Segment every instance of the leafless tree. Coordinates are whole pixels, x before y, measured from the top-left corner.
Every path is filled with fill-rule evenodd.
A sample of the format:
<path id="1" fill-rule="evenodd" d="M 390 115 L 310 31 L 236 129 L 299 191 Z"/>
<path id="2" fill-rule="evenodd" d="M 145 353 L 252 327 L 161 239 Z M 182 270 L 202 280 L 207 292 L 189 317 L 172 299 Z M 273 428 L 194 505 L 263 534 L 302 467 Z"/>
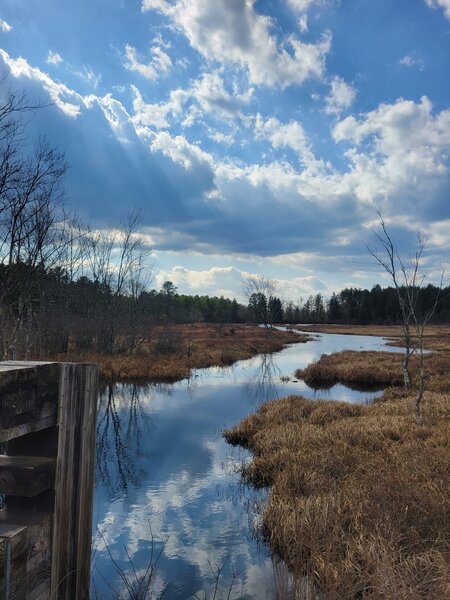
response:
<path id="1" fill-rule="evenodd" d="M 273 325 L 276 320 L 275 307 L 275 294 L 277 290 L 277 281 L 258 275 L 249 275 L 244 278 L 242 282 L 242 286 L 249 302 L 249 306 L 256 316 L 259 321 L 264 325 L 268 335 L 270 335 Z"/>
<path id="2" fill-rule="evenodd" d="M 122 297 L 135 295 L 141 291 L 144 271 L 146 267 L 150 252 L 138 230 L 141 218 L 139 211 L 133 210 L 129 214 L 125 223 L 117 225 L 103 231 L 91 231 L 87 233 L 88 255 L 88 263 L 93 280 L 98 284 L 104 309 L 105 323 L 102 334 L 101 351 L 108 353 L 113 352 L 116 339 L 116 324 Z"/>
<path id="3" fill-rule="evenodd" d="M 0 101 L 0 352 L 3 358 L 29 354 L 30 348 L 29 338 L 40 277 L 44 269 L 50 266 L 57 252 L 58 230 L 57 224 L 60 220 L 63 192 L 62 183 L 67 167 L 63 154 L 51 146 L 44 137 L 39 138 L 31 150 L 27 137 L 25 114 L 43 105 L 31 105 L 24 96 L 7 91 Z M 0 91 L 5 82 L 4 77 L 0 82 Z"/>
<path id="4" fill-rule="evenodd" d="M 424 355 L 424 333 L 426 328 L 433 316 L 440 298 L 440 293 L 442 289 L 443 275 L 434 300 L 428 311 L 424 314 L 419 314 L 418 307 L 419 292 L 424 283 L 426 277 L 421 268 L 424 251 L 428 240 L 419 233 L 417 237 L 417 248 L 409 260 L 403 259 L 389 231 L 381 212 L 378 210 L 379 225 L 378 229 L 372 229 L 375 235 L 377 247 L 373 248 L 366 245 L 367 250 L 376 261 L 388 274 L 395 290 L 402 318 L 403 343 L 405 349 L 403 363 L 403 375 L 405 388 L 409 390 L 412 386 L 412 379 L 410 371 L 410 359 L 416 353 L 419 358 L 419 382 L 418 391 L 415 403 L 415 412 L 417 424 L 422 422 L 422 405 L 425 388 Z"/>

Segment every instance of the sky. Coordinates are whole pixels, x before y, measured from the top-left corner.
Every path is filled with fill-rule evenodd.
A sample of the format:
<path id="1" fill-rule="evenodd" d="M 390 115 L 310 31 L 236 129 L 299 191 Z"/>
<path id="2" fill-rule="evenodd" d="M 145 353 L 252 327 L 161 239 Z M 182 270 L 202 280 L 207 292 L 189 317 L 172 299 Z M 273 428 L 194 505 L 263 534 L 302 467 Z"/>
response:
<path id="1" fill-rule="evenodd" d="M 380 210 L 402 254 L 414 253 L 417 231 L 428 237 L 423 267 L 429 281 L 435 281 L 443 267 L 450 271 L 450 0 L 109 0 L 2 0 L 0 7 L 0 69 L 10 73 L 6 84 L 52 106 L 40 109 L 30 123 L 30 135 L 43 134 L 65 154 L 70 167 L 65 181 L 66 204 L 94 228 L 102 229 L 124 220 L 131 209 L 141 209 L 143 235 L 152 248 L 156 289 L 169 278 L 182 293 L 221 295 L 243 299 L 241 279 L 251 273 L 277 280 L 281 298 L 297 301 L 319 292 L 326 296 L 347 286 L 370 287 L 377 282 L 387 286 L 388 280 L 367 253 Z"/>

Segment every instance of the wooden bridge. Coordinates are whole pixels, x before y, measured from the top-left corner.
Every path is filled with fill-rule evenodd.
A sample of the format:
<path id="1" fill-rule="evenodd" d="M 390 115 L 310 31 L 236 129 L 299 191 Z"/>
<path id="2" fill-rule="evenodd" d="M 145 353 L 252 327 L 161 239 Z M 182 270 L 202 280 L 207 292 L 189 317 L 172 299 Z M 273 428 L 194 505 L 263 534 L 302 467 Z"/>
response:
<path id="1" fill-rule="evenodd" d="M 89 598 L 89 592 L 95 448 L 95 429 L 98 388 L 98 371 L 95 365 L 64 363 L 32 362 L 0 362 L 0 491 L 2 508 L 0 508 L 0 600 L 79 600 Z"/>

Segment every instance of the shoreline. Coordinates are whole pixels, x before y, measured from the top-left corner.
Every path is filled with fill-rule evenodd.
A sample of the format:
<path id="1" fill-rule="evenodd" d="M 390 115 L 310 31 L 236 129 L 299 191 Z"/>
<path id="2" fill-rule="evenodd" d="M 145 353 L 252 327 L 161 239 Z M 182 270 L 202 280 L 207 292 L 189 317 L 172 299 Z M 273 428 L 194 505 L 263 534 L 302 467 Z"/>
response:
<path id="1" fill-rule="evenodd" d="M 92 362 L 99 365 L 101 381 L 115 380 L 120 381 L 151 381 L 157 383 L 172 383 L 189 377 L 193 369 L 225 366 L 229 366 L 240 360 L 246 360 L 259 354 L 279 352 L 290 344 L 305 343 L 312 338 L 290 331 L 272 330 L 269 337 L 264 329 L 256 325 L 230 324 L 193 324 L 187 325 L 156 326 L 151 332 L 148 338 L 141 341 L 139 350 L 134 353 L 123 352 L 111 355 L 104 355 L 97 353 L 82 353 L 72 350 L 64 354 L 48 357 L 52 360 L 76 362 Z"/>

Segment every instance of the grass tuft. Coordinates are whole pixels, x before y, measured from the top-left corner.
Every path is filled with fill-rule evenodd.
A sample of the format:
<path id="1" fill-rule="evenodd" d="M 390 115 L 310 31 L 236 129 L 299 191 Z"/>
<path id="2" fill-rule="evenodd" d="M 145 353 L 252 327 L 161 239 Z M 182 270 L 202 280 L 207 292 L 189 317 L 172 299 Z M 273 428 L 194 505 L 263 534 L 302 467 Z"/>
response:
<path id="1" fill-rule="evenodd" d="M 306 576 L 312 590 L 320 590 L 320 597 L 331 599 L 444 599 L 449 592 L 448 529 L 450 518 L 448 457 L 450 446 L 450 428 L 447 396 L 435 392 L 426 394 L 425 421 L 419 428 L 415 423 L 413 410 L 414 396 L 396 395 L 391 390 L 389 398 L 369 406 L 355 405 L 330 401 L 314 401 L 294 396 L 264 404 L 258 411 L 224 434 L 229 443 L 243 445 L 252 451 L 253 461 L 244 467 L 244 478 L 256 486 L 271 486 L 263 517 L 264 535 L 274 552 L 285 561 L 299 582 Z"/>

